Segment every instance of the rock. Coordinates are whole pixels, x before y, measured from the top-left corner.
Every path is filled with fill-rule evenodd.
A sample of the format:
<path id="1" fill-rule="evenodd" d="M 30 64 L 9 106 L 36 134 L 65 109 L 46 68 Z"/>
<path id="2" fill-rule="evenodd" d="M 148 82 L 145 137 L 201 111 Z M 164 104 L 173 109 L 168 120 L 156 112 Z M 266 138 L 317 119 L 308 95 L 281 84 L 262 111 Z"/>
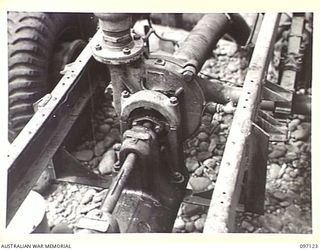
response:
<path id="1" fill-rule="evenodd" d="M 60 224 L 56 224 L 51 230 L 51 233 L 60 233 L 58 234 L 63 233 L 73 233 L 73 230 L 67 226 L 69 225 L 65 223 L 58 223 Z"/>
<path id="2" fill-rule="evenodd" d="M 209 137 L 207 133 L 203 132 L 201 132 L 197 135 L 199 136 L 197 136 L 200 141 L 204 141 L 208 139 L 208 137 Z"/>
<path id="3" fill-rule="evenodd" d="M 89 189 L 83 196 L 81 200 L 80 204 L 85 205 L 92 201 L 93 198 L 96 193 L 96 190 L 92 189 Z"/>
<path id="4" fill-rule="evenodd" d="M 269 170 L 269 176 L 271 179 L 275 179 L 279 177 L 279 173 L 281 168 L 280 167 L 278 164 L 274 163 L 273 163 L 268 167 L 270 167 Z"/>
<path id="5" fill-rule="evenodd" d="M 99 132 L 95 133 L 95 134 L 94 138 L 98 141 L 100 141 L 104 139 L 105 135 L 103 133 Z"/>
<path id="6" fill-rule="evenodd" d="M 112 128 L 110 131 L 109 135 L 113 138 L 115 138 L 113 139 L 117 142 L 120 142 L 121 141 L 121 137 L 120 132 L 118 128 Z"/>
<path id="7" fill-rule="evenodd" d="M 249 232 L 253 232 L 255 230 L 254 226 L 250 223 L 244 220 L 243 220 L 241 224 L 241 227 Z"/>
<path id="8" fill-rule="evenodd" d="M 212 155 L 212 153 L 210 152 L 199 152 L 197 156 L 198 160 L 202 162 L 203 161 L 211 157 Z"/>
<path id="9" fill-rule="evenodd" d="M 200 166 L 198 160 L 194 157 L 189 157 L 187 158 L 186 159 L 186 168 L 187 168 L 189 172 L 193 172 Z"/>
<path id="10" fill-rule="evenodd" d="M 108 124 L 113 124 L 114 122 L 113 118 L 109 117 L 110 118 L 107 118 L 103 121 Z"/>
<path id="11" fill-rule="evenodd" d="M 283 225 L 280 219 L 276 216 L 272 214 L 267 214 L 265 215 L 260 217 L 259 219 L 262 225 L 271 232 L 274 233 L 279 233 L 281 230 L 283 226 Z"/>
<path id="12" fill-rule="evenodd" d="M 110 132 L 111 126 L 108 124 L 103 124 L 99 126 L 99 130 L 102 134 L 106 135 Z"/>
<path id="13" fill-rule="evenodd" d="M 201 166 L 194 171 L 194 174 L 197 176 L 201 176 L 205 167 L 206 166 L 201 165 L 203 166 Z"/>
<path id="14" fill-rule="evenodd" d="M 185 216 L 189 217 L 193 217 L 192 216 L 197 214 L 203 211 L 203 208 L 200 206 L 192 204 L 184 203 L 182 205 L 182 212 Z"/>
<path id="15" fill-rule="evenodd" d="M 209 168 L 214 169 L 216 165 L 216 160 L 211 158 L 207 159 L 203 162 L 203 165 L 207 166 Z"/>
<path id="16" fill-rule="evenodd" d="M 291 138 L 293 138 L 295 140 L 304 140 L 308 138 L 310 134 L 311 130 L 311 126 L 310 123 L 303 123 L 298 126 L 297 130 L 293 131 L 291 134 Z"/>
<path id="17" fill-rule="evenodd" d="M 101 141 L 97 143 L 94 148 L 94 154 L 97 156 L 101 156 L 105 151 L 105 146 L 104 141 Z"/>
<path id="18" fill-rule="evenodd" d="M 205 141 L 201 141 L 203 142 L 200 142 L 199 147 L 199 151 L 202 151 L 203 152 L 208 150 L 209 144 L 209 143 Z"/>
<path id="19" fill-rule="evenodd" d="M 100 162 L 98 166 L 98 169 L 102 175 L 109 174 L 113 172 L 113 167 L 116 160 L 116 155 L 114 150 L 113 149 L 109 149 L 103 156 L 101 161 Z"/>
<path id="20" fill-rule="evenodd" d="M 287 207 L 292 203 L 289 201 L 282 201 L 281 203 L 280 201 L 280 206 L 283 207 Z"/>
<path id="21" fill-rule="evenodd" d="M 210 126 L 211 120 L 212 120 L 212 116 L 210 114 L 206 114 L 202 116 L 201 120 L 202 124 L 207 125 L 205 126 Z"/>
<path id="22" fill-rule="evenodd" d="M 273 194 L 272 192 L 272 196 L 278 200 L 281 201 L 283 201 L 287 199 L 287 194 L 278 190 L 276 190 Z"/>
<path id="23" fill-rule="evenodd" d="M 78 151 L 74 153 L 74 157 L 80 161 L 84 161 L 88 162 L 89 161 L 93 158 L 94 154 L 92 150 L 80 150 L 82 151 Z"/>
<path id="24" fill-rule="evenodd" d="M 195 221 L 200 218 L 200 215 L 198 214 L 196 214 L 190 217 L 191 222 L 192 221 Z"/>
<path id="25" fill-rule="evenodd" d="M 290 130 L 291 132 L 294 131 L 301 122 L 299 119 L 294 119 L 290 121 L 288 125 L 289 132 Z"/>
<path id="26" fill-rule="evenodd" d="M 183 218 L 179 217 L 175 220 L 174 227 L 175 228 L 181 230 L 185 229 L 185 222 L 181 219 Z"/>
<path id="27" fill-rule="evenodd" d="M 227 69 L 231 72 L 235 72 L 239 70 L 240 68 L 240 62 L 237 60 L 233 60 L 235 61 L 230 61 L 228 64 Z"/>
<path id="28" fill-rule="evenodd" d="M 109 148 L 114 144 L 115 140 L 116 139 L 112 137 L 108 135 L 109 136 L 106 136 L 103 142 L 105 147 L 105 148 Z"/>
<path id="29" fill-rule="evenodd" d="M 196 229 L 196 230 L 201 231 L 203 231 L 204 226 L 205 222 L 206 219 L 202 217 L 198 219 L 194 222 L 194 225 Z"/>
<path id="30" fill-rule="evenodd" d="M 189 182 L 192 188 L 195 192 L 207 190 L 205 189 L 211 184 L 211 180 L 209 178 L 205 177 L 191 177 Z"/>
<path id="31" fill-rule="evenodd" d="M 194 222 L 192 221 L 188 221 L 190 222 L 186 222 L 185 226 L 185 230 L 190 233 L 191 232 L 193 232 L 195 228 Z"/>
<path id="32" fill-rule="evenodd" d="M 210 139 L 210 143 L 208 148 L 208 152 L 209 152 L 213 153 L 216 148 L 217 144 L 216 145 L 216 140 L 214 139 Z"/>
<path id="33" fill-rule="evenodd" d="M 277 145 L 273 148 L 272 152 L 269 153 L 268 157 L 271 159 L 275 158 L 279 158 L 285 155 L 285 154 L 287 150 L 285 146 L 279 145 Z"/>

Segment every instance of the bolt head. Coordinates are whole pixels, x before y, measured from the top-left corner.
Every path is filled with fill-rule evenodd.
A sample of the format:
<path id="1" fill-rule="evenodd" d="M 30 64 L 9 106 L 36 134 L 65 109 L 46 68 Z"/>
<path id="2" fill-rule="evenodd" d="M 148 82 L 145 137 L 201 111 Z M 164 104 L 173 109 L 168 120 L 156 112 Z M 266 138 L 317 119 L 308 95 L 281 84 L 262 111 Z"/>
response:
<path id="1" fill-rule="evenodd" d="M 130 95 L 130 93 L 126 90 L 125 89 L 122 93 L 122 97 L 124 98 L 128 98 Z"/>
<path id="2" fill-rule="evenodd" d="M 122 50 L 123 54 L 128 55 L 132 52 L 131 51 L 129 48 L 125 48 Z"/>
<path id="3" fill-rule="evenodd" d="M 183 73 L 183 79 L 188 82 L 192 81 L 194 76 L 193 72 L 189 70 L 185 71 Z"/>
<path id="4" fill-rule="evenodd" d="M 177 97 L 173 96 L 171 97 L 170 98 L 170 103 L 174 105 L 179 103 L 178 102 L 178 101 Z"/>
<path id="5" fill-rule="evenodd" d="M 96 44 L 98 45 L 95 45 L 95 50 L 101 50 L 102 48 L 100 44 Z"/>

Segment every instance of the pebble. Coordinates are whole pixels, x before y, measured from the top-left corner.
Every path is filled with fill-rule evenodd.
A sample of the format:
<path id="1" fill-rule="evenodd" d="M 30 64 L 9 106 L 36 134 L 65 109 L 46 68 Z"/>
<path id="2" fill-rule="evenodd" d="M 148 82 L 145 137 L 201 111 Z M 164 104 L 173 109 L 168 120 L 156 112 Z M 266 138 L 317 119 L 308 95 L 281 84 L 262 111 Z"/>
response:
<path id="1" fill-rule="evenodd" d="M 191 177 L 189 181 L 190 184 L 192 188 L 195 192 L 207 190 L 205 189 L 211 184 L 211 180 L 209 178 L 205 177 Z"/>
<path id="2" fill-rule="evenodd" d="M 114 143 L 116 141 L 115 138 L 114 138 L 110 136 L 106 136 L 104 139 L 103 143 L 104 143 L 105 148 L 110 148 Z"/>
<path id="3" fill-rule="evenodd" d="M 192 204 L 187 203 L 183 203 L 182 205 L 182 209 L 181 209 L 183 214 L 188 217 L 191 217 L 203 211 L 203 208 L 200 206 Z"/>
<path id="4" fill-rule="evenodd" d="M 185 229 L 185 223 L 181 217 L 177 217 L 176 221 L 175 219 L 174 228 L 175 228 L 180 230 Z"/>
<path id="5" fill-rule="evenodd" d="M 101 156 L 105 151 L 105 145 L 103 141 L 101 141 L 97 143 L 94 148 L 94 152 L 95 156 Z"/>
<path id="6" fill-rule="evenodd" d="M 256 229 L 255 228 L 252 224 L 247 221 L 243 220 L 241 224 L 241 227 L 249 232 L 252 232 Z"/>
<path id="7" fill-rule="evenodd" d="M 209 168 L 214 169 L 216 165 L 216 161 L 217 162 L 215 159 L 211 158 L 208 158 L 210 159 L 205 159 L 207 160 L 203 161 L 203 165 L 207 166 Z"/>
<path id="8" fill-rule="evenodd" d="M 98 169 L 102 175 L 111 174 L 113 171 L 113 167 L 116 160 L 116 156 L 115 151 L 111 148 L 105 153 L 104 154 L 101 161 L 100 162 L 98 166 Z"/>
<path id="9" fill-rule="evenodd" d="M 81 150 L 83 151 L 79 151 L 74 153 L 74 157 L 80 161 L 84 161 L 88 162 L 89 161 L 93 158 L 94 154 L 92 150 Z"/>
<path id="10" fill-rule="evenodd" d="M 282 201 L 281 203 L 280 201 L 280 206 L 283 207 L 287 207 L 292 203 L 289 201 Z"/>
<path id="11" fill-rule="evenodd" d="M 207 140 L 209 136 L 208 135 L 208 134 L 204 132 L 200 132 L 198 135 L 198 139 L 201 141 L 203 141 Z"/>
<path id="12" fill-rule="evenodd" d="M 208 152 L 212 152 L 211 153 L 215 151 L 213 150 L 215 150 L 217 146 L 216 141 L 215 139 L 210 139 L 210 143 L 208 147 Z"/>
<path id="13" fill-rule="evenodd" d="M 262 225 L 271 232 L 273 233 L 277 233 L 280 232 L 283 226 L 283 225 L 280 219 L 276 216 L 272 214 L 265 214 L 265 215 L 260 217 L 260 219 L 259 219 Z"/>
<path id="14" fill-rule="evenodd" d="M 84 205 L 92 201 L 93 198 L 96 193 L 96 190 L 92 189 L 90 189 L 83 195 L 83 199 L 82 197 L 80 204 Z"/>
<path id="15" fill-rule="evenodd" d="M 204 231 L 203 230 L 205 223 L 206 219 L 202 217 L 198 219 L 194 222 L 194 225 L 196 229 L 196 230 L 200 231 Z"/>
<path id="16" fill-rule="evenodd" d="M 106 135 L 110 132 L 111 126 L 108 124 L 103 124 L 99 126 L 99 130 L 102 134 Z"/>
<path id="17" fill-rule="evenodd" d="M 198 160 L 194 157 L 189 157 L 187 158 L 186 159 L 186 168 L 187 168 L 189 172 L 193 172 L 200 166 Z"/>
<path id="18" fill-rule="evenodd" d="M 198 149 L 199 147 L 199 151 L 208 151 L 209 143 L 205 141 L 201 141 L 203 142 L 200 142 Z"/>
<path id="19" fill-rule="evenodd" d="M 210 152 L 199 152 L 197 156 L 198 160 L 202 162 L 203 161 L 211 157 L 212 155 L 212 153 Z"/>
<path id="20" fill-rule="evenodd" d="M 287 150 L 285 146 L 277 145 L 273 148 L 273 149 L 269 154 L 268 156 L 270 158 L 268 159 L 279 158 L 285 155 Z"/>
<path id="21" fill-rule="evenodd" d="M 270 167 L 269 170 L 269 176 L 271 179 L 275 179 L 278 178 L 280 172 L 280 168 L 281 169 L 279 165 L 275 163 L 271 163 L 269 167 Z"/>
<path id="22" fill-rule="evenodd" d="M 277 191 L 279 190 L 275 191 L 272 195 L 273 197 L 280 201 L 283 201 L 287 199 L 287 194 L 281 191 Z"/>
<path id="23" fill-rule="evenodd" d="M 303 123 L 298 126 L 297 130 L 293 131 L 291 134 L 291 138 L 293 138 L 295 140 L 304 140 L 308 138 L 310 134 L 311 129 L 311 125 L 308 123 Z"/>
<path id="24" fill-rule="evenodd" d="M 288 125 L 289 132 L 290 130 L 291 132 L 294 131 L 301 122 L 299 119 L 294 119 L 290 121 Z"/>
<path id="25" fill-rule="evenodd" d="M 194 171 L 194 174 L 197 176 L 201 176 L 205 167 L 203 164 L 202 166 L 201 166 Z"/>
<path id="26" fill-rule="evenodd" d="M 121 137 L 120 132 L 118 128 L 112 128 L 110 131 L 109 135 L 113 138 L 115 138 L 113 139 L 117 142 L 120 142 L 121 141 Z"/>
<path id="27" fill-rule="evenodd" d="M 193 232 L 195 228 L 194 222 L 192 221 L 190 221 L 186 223 L 185 226 L 185 230 L 190 233 L 191 232 Z"/>

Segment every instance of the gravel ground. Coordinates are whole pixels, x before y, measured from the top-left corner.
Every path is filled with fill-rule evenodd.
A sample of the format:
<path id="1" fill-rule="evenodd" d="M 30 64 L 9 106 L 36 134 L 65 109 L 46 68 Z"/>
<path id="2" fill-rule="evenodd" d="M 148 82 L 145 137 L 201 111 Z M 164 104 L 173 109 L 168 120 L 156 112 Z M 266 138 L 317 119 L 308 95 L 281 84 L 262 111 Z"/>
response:
<path id="1" fill-rule="evenodd" d="M 312 233 L 311 208 L 311 129 L 310 118 L 302 115 L 292 115 L 288 121 L 288 125 L 290 132 L 290 139 L 285 143 L 269 143 L 269 157 L 267 169 L 267 177 L 265 207 L 265 214 L 261 215 L 245 212 L 237 212 L 236 221 L 237 227 L 235 232 L 244 233 Z M 233 117 L 232 113 L 219 112 L 212 115 L 204 112 L 197 136 L 188 140 L 185 147 L 186 165 L 190 174 L 189 186 L 195 191 L 202 191 L 214 189 L 225 144 Z M 94 140 L 84 134 L 82 143 L 71 153 L 89 169 L 97 174 L 110 174 L 115 160 L 120 140 L 119 126 L 110 95 L 106 95 L 99 109 L 95 112 L 92 124 Z M 66 231 L 61 224 L 68 223 L 70 233 L 73 229 L 77 218 L 83 215 L 95 215 L 106 190 L 67 183 L 53 184 L 50 194 L 45 197 L 47 202 L 47 215 L 49 226 L 53 232 Z M 218 79 L 234 86 L 241 86 L 244 80 L 248 63 L 245 53 L 239 49 L 235 43 L 224 40 L 220 40 L 212 58 L 207 61 L 202 70 L 202 76 Z M 181 233 L 202 232 L 207 214 L 207 208 L 200 206 L 182 203 L 172 232 Z M 270 69 L 269 78 L 273 79 L 277 78 L 276 67 L 276 62 L 275 67 Z M 102 159 L 108 164 L 99 164 Z"/>

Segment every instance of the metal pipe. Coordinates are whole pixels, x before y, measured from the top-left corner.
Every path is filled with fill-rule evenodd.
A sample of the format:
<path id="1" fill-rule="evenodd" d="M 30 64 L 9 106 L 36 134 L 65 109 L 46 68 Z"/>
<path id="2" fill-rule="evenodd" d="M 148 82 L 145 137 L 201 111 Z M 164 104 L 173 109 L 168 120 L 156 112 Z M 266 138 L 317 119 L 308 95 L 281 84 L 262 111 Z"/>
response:
<path id="1" fill-rule="evenodd" d="M 107 195 L 101 207 L 103 211 L 111 214 L 113 211 L 116 205 L 129 177 L 134 167 L 137 157 L 134 153 L 129 153 L 126 158 L 121 168 L 121 169 L 113 183 L 111 185 Z"/>
<path id="2" fill-rule="evenodd" d="M 174 53 L 174 56 L 180 58 L 187 60 L 198 71 L 200 70 L 203 64 L 206 60 L 211 54 L 215 46 L 218 41 L 226 32 L 230 25 L 230 21 L 225 14 L 205 14 L 199 21 L 190 33 L 179 49 Z"/>

